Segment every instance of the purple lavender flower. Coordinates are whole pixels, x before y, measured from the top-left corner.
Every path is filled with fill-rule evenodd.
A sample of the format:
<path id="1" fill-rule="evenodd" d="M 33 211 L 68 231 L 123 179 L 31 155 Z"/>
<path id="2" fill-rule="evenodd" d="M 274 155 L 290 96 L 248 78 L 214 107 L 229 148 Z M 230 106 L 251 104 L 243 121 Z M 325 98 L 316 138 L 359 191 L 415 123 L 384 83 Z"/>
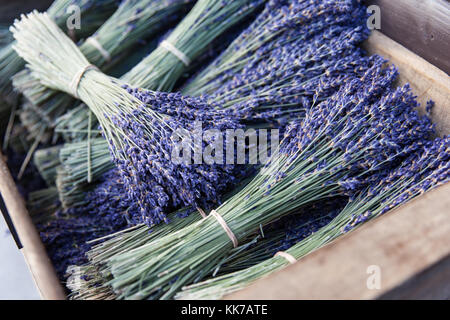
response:
<path id="1" fill-rule="evenodd" d="M 203 130 L 214 129 L 219 131 L 226 142 L 226 129 L 234 130 L 243 127 L 239 120 L 245 114 L 246 110 L 240 110 L 240 113 L 221 109 L 206 103 L 203 98 L 184 97 L 179 93 L 163 93 L 125 87 L 127 91 L 146 105 L 130 114 L 123 114 L 111 118 L 117 127 L 127 138 L 123 143 L 121 148 L 112 154 L 130 199 L 137 203 L 141 209 L 140 220 L 150 225 L 164 221 L 166 217 L 164 209 L 185 206 L 208 208 L 219 203 L 219 195 L 246 175 L 247 170 L 245 166 L 227 165 L 225 159 L 221 163 L 195 163 L 195 154 L 188 158 L 193 163 L 176 163 L 172 157 L 176 144 L 173 140 L 173 135 L 179 128 L 192 133 L 196 128 L 196 122 L 201 121 Z M 154 111 L 164 116 L 163 120 L 153 118 Z M 208 143 L 203 140 L 199 146 L 202 152 Z M 193 144 L 185 146 L 189 149 L 194 148 Z M 223 158 L 227 154 L 223 151 Z M 150 108 L 153 112 L 147 113 Z M 223 148 L 227 147 L 225 142 Z"/>
<path id="2" fill-rule="evenodd" d="M 353 218 L 343 227 L 343 232 L 348 232 L 368 220 L 383 214 L 399 206 L 417 196 L 422 194 L 431 189 L 450 181 L 450 135 L 443 138 L 437 138 L 433 141 L 427 141 L 419 142 L 419 147 L 401 162 L 399 166 L 386 171 L 382 176 L 377 184 L 374 184 L 360 194 L 358 199 L 359 205 L 353 206 L 352 210 L 354 211 Z M 371 204 L 370 209 L 367 209 L 367 203 Z"/>
<path id="3" fill-rule="evenodd" d="M 69 265 L 81 265 L 87 262 L 85 254 L 91 247 L 85 242 L 119 231 L 127 226 L 126 222 L 122 217 L 115 215 L 104 214 L 97 212 L 93 214 L 86 213 L 72 217 L 65 216 L 57 218 L 49 222 L 37 225 L 42 240 L 61 280 L 65 280 L 65 273 Z"/>

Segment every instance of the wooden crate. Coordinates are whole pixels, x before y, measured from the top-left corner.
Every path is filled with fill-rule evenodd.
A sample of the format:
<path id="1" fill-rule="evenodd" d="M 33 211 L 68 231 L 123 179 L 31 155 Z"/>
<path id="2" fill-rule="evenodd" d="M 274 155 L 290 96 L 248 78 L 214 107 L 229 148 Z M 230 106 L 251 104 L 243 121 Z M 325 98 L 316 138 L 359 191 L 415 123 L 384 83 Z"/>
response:
<path id="1" fill-rule="evenodd" d="M 233 299 L 345 299 L 408 298 L 450 298 L 450 183 L 436 189 L 373 221 L 302 259 L 295 264 L 258 281 L 241 291 L 226 297 Z M 400 72 L 399 84 L 409 82 L 423 106 L 429 98 L 437 103 L 433 113 L 433 120 L 437 125 L 438 135 L 450 134 L 450 79 L 446 73 L 378 31 L 374 31 L 370 38 L 364 45 L 369 53 L 377 53 L 387 58 L 399 68 Z M 64 291 L 60 284 L 42 243 L 26 209 L 25 205 L 3 160 L 0 155 L 0 191 L 11 220 L 11 226 L 15 226 L 22 251 L 43 299 L 65 299 Z M 381 290 L 369 290 L 366 285 L 367 269 L 369 265 L 378 265 L 381 269 Z M 428 60 L 439 59 L 433 50 L 428 50 L 425 56 Z M 390 9 L 388 1 L 367 1 L 376 3 Z M 407 0 L 395 0 L 402 3 Z M 433 0 L 440 4 L 440 0 Z"/>

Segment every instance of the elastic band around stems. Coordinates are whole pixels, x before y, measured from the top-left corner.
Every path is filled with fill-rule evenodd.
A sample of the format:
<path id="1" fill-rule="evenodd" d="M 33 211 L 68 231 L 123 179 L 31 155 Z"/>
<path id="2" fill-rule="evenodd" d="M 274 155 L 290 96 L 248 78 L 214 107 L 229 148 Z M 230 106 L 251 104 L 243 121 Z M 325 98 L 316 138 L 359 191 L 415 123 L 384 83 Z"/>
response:
<path id="1" fill-rule="evenodd" d="M 212 210 L 210 214 L 211 215 L 216 218 L 217 221 L 225 231 L 228 236 L 232 242 L 233 243 L 233 247 L 236 248 L 238 245 L 238 241 L 234 234 L 228 226 L 227 224 L 221 216 L 214 210 Z"/>
<path id="2" fill-rule="evenodd" d="M 277 252 L 274 256 L 279 256 L 285 258 L 289 263 L 293 264 L 298 261 L 293 257 L 293 256 L 288 253 L 283 251 L 281 251 Z"/>
<path id="3" fill-rule="evenodd" d="M 174 45 L 169 42 L 165 40 L 161 42 L 160 46 L 168 51 L 174 55 L 181 61 L 186 65 L 184 66 L 189 66 L 191 62 L 190 58 L 185 55 L 184 53 L 177 49 Z"/>
<path id="4" fill-rule="evenodd" d="M 70 84 L 70 90 L 73 96 L 77 98 L 79 98 L 78 93 L 78 87 L 81 80 L 83 76 L 87 71 L 92 70 L 97 70 L 99 69 L 95 66 L 90 64 L 91 65 L 87 65 L 83 68 L 78 71 L 73 78 Z"/>
<path id="5" fill-rule="evenodd" d="M 90 37 L 86 39 L 86 42 L 90 43 L 94 48 L 98 50 L 104 59 L 108 62 L 112 61 L 111 60 L 111 57 L 109 53 L 106 49 L 104 49 L 100 42 L 95 38 L 94 37 Z"/>

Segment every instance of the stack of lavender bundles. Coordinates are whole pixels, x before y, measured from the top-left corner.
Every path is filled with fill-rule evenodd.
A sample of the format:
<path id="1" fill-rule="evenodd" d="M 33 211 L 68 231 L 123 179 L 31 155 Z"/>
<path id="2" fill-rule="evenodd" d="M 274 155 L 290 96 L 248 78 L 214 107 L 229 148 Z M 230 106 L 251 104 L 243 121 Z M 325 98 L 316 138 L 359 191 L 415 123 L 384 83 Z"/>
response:
<path id="1" fill-rule="evenodd" d="M 125 83 L 153 90 L 161 90 L 170 91 L 186 71 L 209 49 L 209 45 L 234 26 L 245 21 L 250 16 L 260 8 L 265 0 L 240 0 L 234 1 L 226 0 L 217 2 L 213 0 L 199 0 L 189 13 L 160 44 L 156 49 L 152 52 L 138 65 L 125 74 L 122 79 Z M 88 117 L 86 110 L 77 110 L 82 118 L 86 121 Z M 64 122 L 59 126 L 69 125 L 69 129 L 73 126 Z"/>
<path id="2" fill-rule="evenodd" d="M 327 64 L 322 63 L 324 57 L 329 56 L 329 61 L 333 61 L 333 64 L 338 64 L 335 60 L 340 54 L 345 57 L 341 62 L 342 70 L 341 79 L 345 79 L 345 65 L 348 69 L 348 73 L 357 73 L 362 71 L 369 62 L 362 59 L 358 59 L 360 55 L 355 46 L 362 37 L 364 37 L 364 33 L 358 27 L 351 24 L 345 28 L 344 20 L 337 19 L 336 26 L 332 26 L 328 29 L 309 40 L 311 44 L 306 47 L 305 51 L 299 51 L 296 57 L 295 52 L 291 55 L 287 54 L 292 51 L 291 48 L 281 46 L 281 50 L 284 55 L 275 52 L 279 59 L 284 58 L 286 63 L 280 63 L 280 65 L 292 65 L 291 71 L 297 71 L 298 77 L 305 79 L 301 72 L 305 72 L 306 62 L 305 63 L 303 69 L 297 67 L 288 61 L 295 61 L 296 58 L 300 59 L 304 53 L 308 51 L 322 53 L 321 57 L 318 53 L 316 58 L 317 64 L 309 62 L 308 67 L 313 70 L 315 69 L 322 70 L 326 68 Z M 122 212 L 127 212 L 127 214 L 132 216 L 141 217 L 135 201 L 131 197 L 127 202 L 125 197 L 122 197 L 123 206 L 108 206 L 106 208 L 98 203 L 100 202 L 95 202 L 94 208 L 100 208 L 105 212 L 113 212 L 116 214 Z M 298 46 L 302 40 L 307 40 L 308 37 L 300 38 L 290 46 Z M 344 60 L 352 51 L 356 51 L 353 61 L 350 59 Z M 111 184 L 121 180 L 117 178 L 115 179 L 107 179 L 106 184 Z M 322 43 L 319 47 L 319 40 L 328 41 L 331 43 L 328 47 Z M 340 38 L 334 38 L 339 31 L 345 32 Z M 317 51 L 316 47 L 323 48 L 332 48 L 329 50 L 322 49 L 323 53 Z M 99 186 L 100 193 L 105 194 L 103 186 Z M 111 199 L 117 195 L 122 193 L 110 193 Z M 267 72 L 267 78 L 277 76 Z M 321 91 L 312 91 L 311 95 Z M 108 201 L 103 202 L 107 204 L 114 202 Z M 239 108 L 242 108 L 242 102 Z M 341 28 L 340 24 L 344 24 Z M 91 197 L 95 199 L 99 197 Z M 306 58 L 310 57 L 307 54 Z"/>
<path id="3" fill-rule="evenodd" d="M 63 28 L 67 28 L 67 20 L 72 14 L 71 10 L 67 10 L 74 5 L 80 8 L 80 13 L 83 17 L 83 28 L 74 28 L 66 31 L 74 38 L 83 38 L 89 35 L 93 32 L 113 13 L 117 6 L 117 1 L 113 0 L 56 0 L 51 5 L 47 12 L 56 23 Z M 14 42 L 11 42 L 0 49 L 0 97 L 10 104 L 14 104 L 16 99 L 16 94 L 14 93 L 11 81 L 13 76 L 25 67 L 25 63 L 16 53 L 13 48 Z"/>
<path id="4" fill-rule="evenodd" d="M 100 207 L 99 203 L 103 198 L 98 196 L 98 193 L 93 196 L 87 198 L 92 200 L 92 202 L 88 201 L 89 205 L 88 207 L 83 208 L 83 210 L 73 210 L 68 212 L 69 215 L 75 211 L 76 211 L 77 215 L 81 221 L 81 223 L 84 223 L 83 220 L 90 221 L 96 221 L 88 218 L 90 217 L 84 218 L 85 214 L 94 214 L 88 209 L 93 207 L 92 206 L 96 204 L 99 206 L 95 206 L 96 211 Z M 118 195 L 123 199 L 116 203 L 124 203 L 123 195 L 126 191 L 122 188 L 119 193 L 108 193 L 108 200 L 113 199 Z M 120 212 L 120 209 L 124 207 L 124 205 L 120 206 L 119 205 L 115 206 L 110 206 L 114 203 L 105 199 L 105 203 L 108 203 L 108 210 L 104 212 L 110 213 L 113 207 L 115 212 Z M 99 235 L 91 232 L 83 232 L 83 241 L 88 240 L 94 238 Z M 91 153 L 88 148 L 83 148 L 82 151 L 87 151 L 92 159 L 96 159 L 94 151 Z M 120 180 L 120 177 L 115 177 L 118 179 L 108 179 L 105 183 L 114 184 L 118 184 L 114 181 Z M 56 222 L 52 225 L 48 227 L 44 226 L 45 229 L 54 229 L 58 227 L 58 223 Z M 128 207 L 123 210 L 133 212 L 133 215 L 137 216 L 133 209 L 133 205 Z M 143 69 L 147 68 L 148 61 L 144 60 L 140 67 Z M 226 180 L 218 184 L 216 188 L 220 188 L 226 185 Z M 61 257 L 58 257 L 58 255 L 55 251 L 54 257 L 55 255 L 55 261 L 61 261 Z M 54 190 L 54 188 L 50 188 L 47 190 L 42 190 L 46 192 L 41 192 L 38 194 L 48 194 L 47 191 Z M 44 238 L 49 240 L 50 246 L 55 247 L 52 243 L 53 243 L 53 238 Z M 88 141 L 88 145 L 95 147 L 95 141 Z M 55 237 L 56 240 L 61 240 L 66 239 L 63 237 Z M 120 185 L 114 185 L 113 188 L 117 189 L 119 187 L 123 187 Z M 60 255 L 64 255 L 64 250 L 60 250 Z M 67 194 L 71 197 L 73 193 L 69 191 Z M 64 230 L 56 231 L 64 234 L 65 232 Z M 96 140 L 100 143 L 103 142 L 100 138 Z M 92 174 L 99 174 L 94 169 Z M 46 202 L 47 199 L 41 199 L 41 202 Z M 86 177 L 86 173 L 82 172 L 84 178 Z M 81 250 L 78 256 L 81 256 L 83 250 Z M 74 259 L 72 257 L 68 257 L 69 261 Z M 51 159 L 47 162 L 55 163 L 51 160 L 55 159 Z M 107 218 L 104 224 L 108 224 Z M 98 189 L 103 190 L 101 185 Z M 135 203 L 135 201 L 127 201 L 129 202 Z M 71 152 L 70 148 L 67 152 Z M 83 249 L 82 245 L 79 249 Z M 209 52 L 205 57 L 208 57 Z M 216 115 L 220 117 L 220 114 Z M 107 159 L 109 156 L 107 153 Z M 108 165 L 110 164 L 108 159 Z M 84 201 L 84 195 L 82 195 Z M 72 186 L 71 185 L 73 191 L 73 184 Z M 63 264 L 65 263 L 63 260 Z M 127 222 L 131 223 L 130 221 Z M 134 68 L 137 69 L 139 68 Z M 64 219 L 66 218 L 61 218 Z M 60 269 L 62 268 L 57 268 Z"/>
<path id="5" fill-rule="evenodd" d="M 279 247 L 281 251 L 296 260 L 300 259 L 330 242 L 354 229 L 366 221 L 383 214 L 426 192 L 431 189 L 450 181 L 450 137 L 446 136 L 442 139 L 438 138 L 433 141 L 427 141 L 415 152 L 408 157 L 397 167 L 387 171 L 379 178 L 379 182 L 375 183 L 370 187 L 355 194 L 353 198 L 337 216 L 325 227 L 288 248 Z M 256 280 L 280 269 L 291 263 L 281 256 L 273 256 L 273 257 L 251 267 L 250 268 L 227 274 L 185 287 L 182 292 L 177 294 L 177 299 L 219 299 L 225 295 L 244 288 Z"/>
<path id="6" fill-rule="evenodd" d="M 60 127 L 56 130 L 63 133 L 66 141 L 60 152 L 60 156 L 53 160 L 62 165 L 58 167 L 56 178 L 51 184 L 56 184 L 58 188 L 59 198 L 64 209 L 68 208 L 86 203 L 86 192 L 92 189 L 104 173 L 113 168 L 113 163 L 111 163 L 107 142 L 100 136 L 95 128 L 98 123 L 86 106 L 80 106 L 73 111 L 60 118 Z M 217 56 L 244 28 L 240 25 L 233 28 L 230 32 L 219 37 L 205 53 L 199 58 L 197 63 L 201 64 L 206 62 Z M 142 60 L 135 68 L 148 69 L 146 60 Z M 143 77 L 143 85 L 148 80 Z M 70 126 L 63 129 L 60 128 L 66 125 Z M 192 65 L 188 68 L 194 70 Z M 139 82 L 134 85 L 141 85 Z M 162 39 L 167 38 L 164 35 Z"/>
<path id="7" fill-rule="evenodd" d="M 309 111 L 303 122 L 298 121 L 293 123 L 286 134 L 279 153 L 274 155 L 273 162 L 268 165 L 242 190 L 228 200 L 216 210 L 232 231 L 236 241 L 243 242 L 255 231 L 274 220 L 313 202 L 341 195 L 353 197 L 369 186 L 376 185 L 384 175 L 407 158 L 410 153 L 418 151 L 434 131 L 429 119 L 420 117 L 415 110 L 417 104 L 408 87 L 389 89 L 397 74 L 394 68 L 383 69 L 381 63 L 374 66 L 360 79 L 353 79 L 335 95 Z M 212 215 L 192 225 L 127 252 L 114 256 L 107 261 L 113 277 L 108 283 L 119 298 L 170 298 L 185 284 L 198 281 L 214 271 L 217 265 L 227 257 L 233 247 L 229 234 L 225 233 Z M 167 257 L 162 266 L 159 262 L 159 254 Z"/>
<path id="8" fill-rule="evenodd" d="M 197 81 L 204 81 L 209 95 L 195 98 L 134 88 L 106 76 L 94 69 L 77 50 L 44 15 L 32 15 L 16 24 L 15 36 L 18 40 L 17 50 L 28 61 L 35 76 L 48 86 L 71 93 L 85 102 L 99 120 L 117 168 L 107 174 L 97 190 L 89 195 L 88 206 L 71 209 L 80 219 L 57 220 L 47 225 L 48 243 L 54 244 L 53 255 L 68 264 L 85 262 L 76 250 L 62 255 L 58 248 L 72 242 L 78 243 L 137 224 L 153 225 L 169 219 L 167 213 L 183 206 L 189 206 L 181 212 L 219 207 L 208 217 L 189 220 L 177 219 L 176 236 L 165 228 L 157 239 L 143 235 L 130 246 L 135 250 L 110 255 L 102 268 L 107 271 L 108 285 L 107 296 L 119 298 L 172 298 L 182 286 L 199 281 L 210 275 L 250 266 L 261 261 L 260 241 L 252 246 L 257 230 L 284 215 L 307 208 L 309 204 L 338 196 L 350 197 L 351 203 L 341 212 L 349 212 L 355 199 L 368 198 L 373 194 L 372 188 L 386 182 L 395 168 L 410 163 L 409 154 L 420 153 L 433 131 L 428 119 L 419 117 L 414 110 L 417 104 L 408 87 L 390 89 L 396 74 L 395 69 L 382 67 L 385 61 L 378 57 L 363 58 L 356 45 L 365 38 L 366 32 L 357 26 L 363 21 L 364 12 L 355 1 L 342 1 L 335 5 L 328 1 L 271 1 L 267 8 L 280 10 L 282 17 L 289 17 L 288 13 L 297 12 L 280 23 L 282 31 L 278 32 L 277 23 L 268 26 L 257 19 L 263 27 L 262 37 L 260 47 L 247 35 L 249 50 L 242 50 L 245 64 L 225 54 L 216 61 L 219 72 L 206 71 L 188 85 L 186 91 Z M 172 141 L 174 133 L 179 130 L 194 131 L 197 120 L 202 120 L 204 129 L 233 130 L 251 126 L 278 126 L 283 132 L 285 124 L 289 124 L 280 150 L 250 183 L 220 206 L 220 196 L 248 172 L 247 166 L 206 163 L 173 162 L 173 154 L 179 153 Z M 329 213 L 310 237 L 325 235 L 326 240 L 336 234 L 335 218 L 324 228 L 334 214 L 324 208 Z M 425 187 L 431 187 L 448 178 L 448 159 L 438 157 L 441 162 L 439 179 L 431 179 Z M 246 264 L 232 248 L 238 243 L 256 255 Z M 152 71 L 151 81 L 173 86 L 173 80 L 161 78 L 164 73 Z M 303 33 L 293 30 L 295 18 L 314 27 Z M 79 232 L 53 232 L 66 224 L 69 228 L 80 226 Z M 333 16 L 338 22 L 329 28 L 314 29 L 324 21 L 333 21 Z M 37 37 L 43 40 L 43 49 L 36 50 L 30 40 Z M 201 150 L 215 139 L 228 139 L 222 133 L 201 143 Z M 364 221 L 369 214 L 365 214 L 346 226 L 344 231 Z M 75 63 L 66 70 L 62 69 L 66 56 Z M 393 199 L 377 198 L 371 204 L 378 206 Z M 185 150 L 196 151 L 189 140 L 183 146 Z M 231 230 L 224 233 L 218 215 Z M 394 206 L 409 198 L 403 196 L 392 202 Z M 166 256 L 163 266 L 156 261 L 160 255 Z M 63 74 L 58 80 L 54 78 L 55 73 Z M 81 251 L 87 250 L 90 244 L 85 244 Z M 191 154 L 187 160 L 196 160 Z M 47 30 L 40 29 L 45 23 Z"/>
<path id="9" fill-rule="evenodd" d="M 136 226 L 109 236 L 90 241 L 92 248 L 87 252 L 90 263 L 69 267 L 67 271 L 69 276 L 67 280 L 68 286 L 72 292 L 70 296 L 74 299 L 90 299 L 102 295 L 102 299 L 115 299 L 117 296 L 107 282 L 113 279 L 107 262 L 114 257 L 139 247 L 153 240 L 181 229 L 200 220 L 197 215 L 190 215 L 185 218 L 186 208 L 170 214 L 172 221 L 169 225 L 160 224 L 149 229 L 143 226 Z M 346 202 L 346 198 L 336 198 L 322 203 L 316 203 L 278 221 L 258 231 L 251 240 L 231 251 L 229 255 L 215 268 L 213 275 L 219 275 L 247 268 L 263 261 L 273 256 L 277 251 L 287 249 L 299 241 L 309 236 L 330 222 L 341 211 L 337 208 L 342 209 Z M 71 282 L 77 285 L 72 287 Z"/>
<path id="10" fill-rule="evenodd" d="M 212 96 L 205 97 L 210 104 L 220 104 L 220 108 L 235 110 L 244 109 L 251 109 L 252 113 L 244 119 L 248 127 L 256 122 L 276 122 L 275 127 L 282 127 L 289 116 L 294 117 L 301 116 L 312 103 L 313 98 L 319 101 L 332 94 L 349 76 L 361 74 L 371 62 L 362 56 L 357 46 L 366 36 L 366 32 L 360 26 L 364 20 L 364 11 L 360 6 L 351 7 L 340 6 L 336 14 L 333 13 L 336 7 L 336 2 L 330 3 L 326 2 L 324 6 L 325 10 L 318 10 L 323 7 L 316 6 L 316 11 L 311 11 L 311 4 L 305 8 L 292 5 L 288 12 L 293 18 L 300 13 L 310 13 L 316 22 L 312 25 L 306 24 L 302 28 L 290 29 L 286 27 L 279 37 L 264 42 L 265 60 L 261 59 L 258 54 L 253 57 L 254 62 L 250 63 L 248 67 L 241 71 L 234 69 L 236 73 L 232 79 L 222 83 L 223 87 Z M 109 154 L 107 144 L 96 141 L 95 155 L 88 164 L 85 150 L 87 141 L 78 143 L 64 147 L 71 151 L 72 156 L 66 159 L 58 177 L 61 201 L 66 208 L 73 203 L 72 198 L 78 199 L 83 198 L 82 193 L 78 192 L 89 181 L 95 181 L 112 165 L 108 162 Z M 261 33 L 260 20 L 267 21 L 267 14 L 275 15 L 272 20 L 274 24 L 281 18 L 280 25 L 284 18 L 280 13 L 287 7 L 284 2 L 278 3 L 278 8 L 272 1 L 258 18 L 235 42 L 244 38 L 250 40 Z M 307 23 L 301 19 L 295 20 L 291 19 L 300 25 Z M 224 71 L 223 76 L 230 75 L 230 71 Z M 90 176 L 85 173 L 89 171 L 96 173 Z M 255 47 L 254 42 L 248 42 L 249 46 Z M 229 48 L 235 48 L 237 44 L 233 43 Z M 316 25 L 327 26 L 320 28 Z"/>
<path id="11" fill-rule="evenodd" d="M 236 11 L 237 7 L 233 6 L 226 6 L 226 2 L 218 6 L 208 1 L 201 1 L 185 19 L 184 28 L 204 30 L 208 28 L 208 24 L 214 24 L 214 28 L 218 28 L 216 34 L 206 34 L 201 46 L 189 47 L 185 53 L 192 51 L 192 57 L 204 61 L 210 58 L 210 55 L 215 55 L 218 49 L 223 48 L 223 45 L 230 42 L 237 31 L 243 30 L 241 25 L 230 30 L 229 34 L 225 34 L 216 40 L 215 49 L 211 50 L 207 45 L 238 21 L 245 25 L 245 19 L 258 7 L 259 1 L 243 1 L 246 5 Z M 85 197 L 78 187 L 83 188 L 86 182 L 96 180 L 106 171 L 110 168 L 110 163 L 104 160 L 109 158 L 109 152 L 106 144 L 96 149 L 104 151 L 103 158 L 94 157 L 86 162 L 86 147 L 81 144 L 68 146 L 63 150 L 71 150 L 73 155 L 59 171 L 57 183 L 59 187 L 61 201 L 65 208 Z M 84 107 L 78 107 L 73 113 L 69 113 L 61 119 L 58 132 L 66 133 L 71 130 L 75 136 L 81 135 L 86 136 L 87 131 L 95 135 L 97 129 L 89 130 L 97 124 L 95 117 L 90 117 L 90 112 Z M 155 74 L 151 72 L 156 62 L 148 56 L 120 79 L 128 83 L 132 83 L 136 86 L 148 87 L 153 80 Z M 175 38 L 179 41 L 189 43 L 189 37 L 195 37 L 197 42 L 198 34 L 185 33 L 178 39 L 175 35 L 184 29 L 180 27 L 171 33 L 169 37 Z M 179 69 L 179 60 L 164 61 L 164 67 L 170 68 L 170 63 L 176 64 Z M 218 25 L 215 16 L 220 13 L 222 18 L 229 15 L 230 19 L 224 20 Z M 192 16 L 196 16 L 204 12 L 204 19 L 200 21 L 192 20 Z M 84 167 L 91 163 L 87 169 L 72 166 L 68 164 L 79 164 L 84 162 Z M 177 80 L 177 75 L 172 73 L 168 75 L 173 81 Z M 189 70 L 192 66 L 185 66 L 181 69 Z M 84 145 L 91 145 L 87 138 Z M 61 129 L 66 123 L 70 127 Z M 175 4 L 172 0 L 169 5 L 174 6 Z M 97 140 L 99 146 L 101 140 Z M 197 65 L 193 61 L 192 65 Z M 91 177 L 91 173 L 96 176 Z"/>
<path id="12" fill-rule="evenodd" d="M 216 202 L 217 192 L 232 184 L 236 176 L 242 176 L 242 169 L 227 165 L 214 165 L 212 170 L 208 164 L 186 166 L 182 163 L 174 164 L 170 159 L 173 150 L 171 137 L 176 128 L 193 129 L 194 120 L 203 121 L 204 128 L 235 129 L 241 127 L 237 120 L 240 116 L 225 110 L 218 111 L 213 107 L 204 103 L 202 99 L 183 97 L 179 94 L 170 94 L 139 90 L 125 89 L 116 81 L 93 69 L 73 44 L 57 28 L 44 14 L 30 14 L 28 19 L 16 24 L 15 34 L 18 41 L 17 49 L 30 64 L 33 73 L 49 86 L 62 89 L 80 97 L 87 103 L 99 119 L 105 134 L 108 138 L 112 154 L 126 185 L 129 196 L 135 199 L 141 209 L 139 219 L 149 224 L 153 224 L 166 219 L 161 207 L 188 204 L 194 207 L 206 206 L 208 202 Z M 48 47 L 42 46 L 38 49 L 39 55 L 22 41 L 34 36 L 46 38 Z M 66 69 L 64 60 L 50 47 L 56 43 L 60 44 L 62 56 L 72 55 L 73 68 Z M 71 79 L 77 74 L 75 67 L 85 73 L 73 91 Z M 49 32 L 41 27 L 44 23 L 49 30 L 49 24 L 53 29 Z M 155 191 L 149 195 L 147 187 Z M 130 170 L 128 174 L 123 169 Z M 34 29 L 38 33 L 33 35 Z M 43 37 L 39 33 L 46 33 Z M 61 76 L 55 78 L 56 73 Z"/>
<path id="13" fill-rule="evenodd" d="M 108 212 L 115 216 L 125 212 L 127 216 L 140 217 L 139 207 L 133 198 L 127 198 L 120 195 L 126 193 L 124 188 L 122 192 L 117 192 L 117 187 L 124 187 L 120 186 L 113 187 L 112 184 L 122 180 L 117 177 L 117 172 L 115 180 L 110 178 L 113 173 L 110 173 L 104 183 L 100 185 L 96 191 L 87 197 L 83 197 L 83 200 L 87 200 L 88 204 L 88 211 L 93 213 L 100 209 L 103 212 Z M 364 64 L 367 63 L 364 59 L 360 59 L 352 66 L 356 70 L 359 68 L 364 71 Z M 333 43 L 347 43 L 346 39 L 352 39 L 344 34 L 345 35 L 331 42 Z M 353 49 L 351 40 L 349 40 L 348 50 Z M 80 212 L 80 209 L 70 210 L 68 212 Z M 104 158 L 106 163 L 109 156 L 106 153 Z M 165 211 L 169 210 L 170 208 L 166 206 Z M 132 219 L 136 222 L 142 222 L 138 220 Z M 116 192 L 110 192 L 113 188 Z M 81 212 L 87 209 L 81 208 Z M 86 150 L 84 147 L 80 151 Z M 120 202 L 115 201 L 120 198 Z M 116 205 L 109 205 L 113 203 Z M 344 84 L 344 81 L 340 82 Z M 110 190 L 107 193 L 106 190 Z"/>

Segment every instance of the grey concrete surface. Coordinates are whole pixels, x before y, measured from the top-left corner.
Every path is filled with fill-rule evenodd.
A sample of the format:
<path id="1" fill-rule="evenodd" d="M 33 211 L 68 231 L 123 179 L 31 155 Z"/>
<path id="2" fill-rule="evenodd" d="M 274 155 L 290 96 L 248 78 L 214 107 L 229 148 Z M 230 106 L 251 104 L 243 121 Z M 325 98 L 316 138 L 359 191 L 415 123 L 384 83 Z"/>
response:
<path id="1" fill-rule="evenodd" d="M 40 299 L 40 297 L 29 270 L 22 254 L 18 249 L 9 231 L 3 218 L 0 213 L 0 300 L 20 299 L 29 300 Z"/>

